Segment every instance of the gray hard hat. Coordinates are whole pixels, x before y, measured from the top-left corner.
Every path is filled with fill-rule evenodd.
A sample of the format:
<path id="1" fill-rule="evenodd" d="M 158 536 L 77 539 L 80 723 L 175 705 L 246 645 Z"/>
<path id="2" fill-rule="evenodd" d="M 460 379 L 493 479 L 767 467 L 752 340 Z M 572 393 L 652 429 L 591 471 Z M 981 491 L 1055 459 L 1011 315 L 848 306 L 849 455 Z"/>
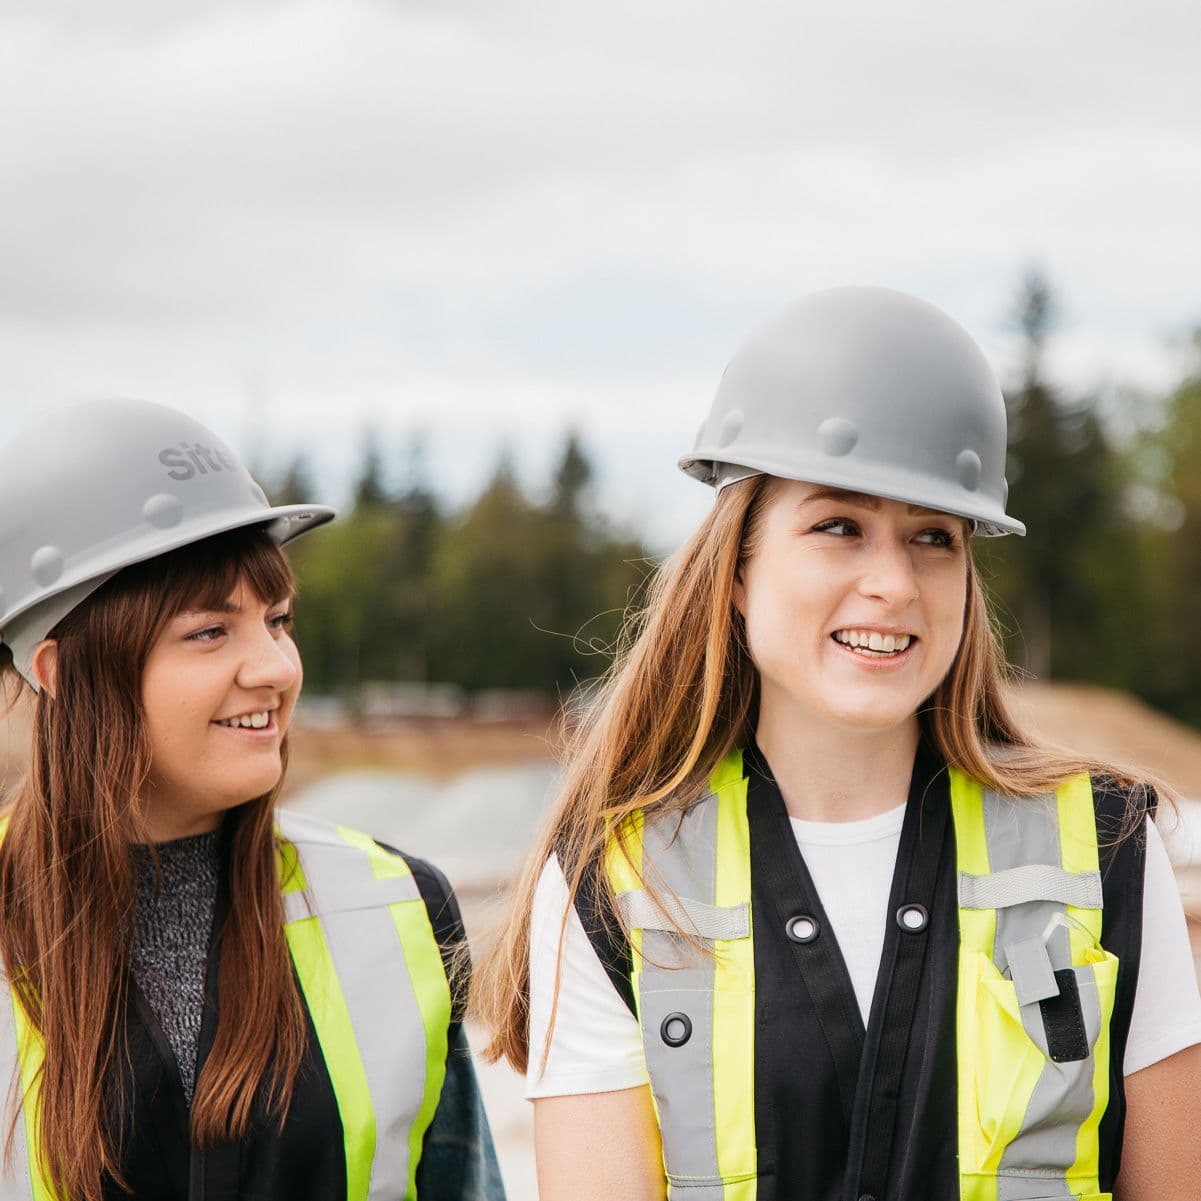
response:
<path id="1" fill-rule="evenodd" d="M 219 533 L 261 524 L 280 545 L 333 517 L 333 509 L 316 505 L 271 506 L 266 495 L 227 446 L 206 427 L 183 413 L 158 404 L 129 400 L 98 400 L 61 408 L 31 424 L 0 449 L 0 640 L 10 648 L 17 669 L 32 683 L 31 659 L 34 648 L 62 618 L 120 569 Z"/>
<path id="2" fill-rule="evenodd" d="M 973 520 L 977 535 L 1025 534 L 1025 526 L 1005 513 L 1006 410 L 1000 387 L 982 351 L 964 329 L 934 305 L 900 292 L 876 287 L 841 287 L 818 292 L 791 303 L 751 334 L 729 362 L 693 451 L 679 462 L 690 476 L 719 487 L 759 472 L 837 487 L 927 507 Z"/>

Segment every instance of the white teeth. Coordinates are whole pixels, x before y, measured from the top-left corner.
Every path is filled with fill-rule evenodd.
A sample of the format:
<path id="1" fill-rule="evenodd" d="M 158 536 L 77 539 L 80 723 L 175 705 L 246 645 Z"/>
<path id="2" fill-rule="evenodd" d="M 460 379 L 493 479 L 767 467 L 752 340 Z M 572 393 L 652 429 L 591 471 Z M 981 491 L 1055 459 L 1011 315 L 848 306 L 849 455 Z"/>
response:
<path id="1" fill-rule="evenodd" d="M 846 629 L 837 631 L 833 634 L 837 641 L 853 648 L 881 654 L 899 653 L 907 649 L 912 639 L 910 634 L 884 634 L 874 631 Z"/>
<path id="2" fill-rule="evenodd" d="M 218 721 L 217 723 L 231 728 L 254 728 L 259 729 L 267 727 L 270 723 L 271 717 L 269 710 L 256 713 L 243 715 Z"/>

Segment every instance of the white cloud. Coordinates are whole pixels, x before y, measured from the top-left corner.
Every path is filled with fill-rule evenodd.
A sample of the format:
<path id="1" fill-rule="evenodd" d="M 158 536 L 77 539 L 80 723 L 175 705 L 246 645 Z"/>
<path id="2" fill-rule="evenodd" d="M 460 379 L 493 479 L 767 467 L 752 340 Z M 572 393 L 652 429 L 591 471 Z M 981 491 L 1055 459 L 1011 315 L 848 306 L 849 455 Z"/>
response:
<path id="1" fill-rule="evenodd" d="M 268 379 L 274 419 L 348 441 L 361 418 L 445 423 L 517 438 L 580 423 L 602 443 L 636 424 L 649 437 L 688 441 L 733 347 L 774 306 L 813 287 L 854 280 L 916 290 L 953 312 L 1005 363 L 1007 306 L 1024 262 L 1038 257 L 1063 289 L 1064 334 L 1051 360 L 1073 387 L 1130 376 L 1161 387 L 1176 367 L 1159 346 L 1201 316 L 1194 200 L 1201 188 L 1193 59 L 1201 16 L 1185 3 L 972 6 L 921 0 L 903 6 L 743 3 L 387 3 L 368 0 L 192 4 L 142 2 L 17 4 L 0 1 L 0 348 L 6 424 L 68 397 L 117 392 L 147 395 L 249 429 Z"/>

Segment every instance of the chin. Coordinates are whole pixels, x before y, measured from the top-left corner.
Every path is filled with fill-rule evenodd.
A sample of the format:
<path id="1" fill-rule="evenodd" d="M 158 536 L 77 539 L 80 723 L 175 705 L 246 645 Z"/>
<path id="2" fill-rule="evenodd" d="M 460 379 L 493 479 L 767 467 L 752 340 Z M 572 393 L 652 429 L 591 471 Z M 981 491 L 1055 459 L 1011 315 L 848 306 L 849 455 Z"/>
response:
<path id="1" fill-rule="evenodd" d="M 883 733 L 907 724 L 914 718 L 917 708 L 916 704 L 912 707 L 883 710 L 874 707 L 850 708 L 832 711 L 831 716 L 837 723 L 861 733 L 879 732 Z"/>
<path id="2" fill-rule="evenodd" d="M 282 776 L 282 772 L 278 772 L 271 776 L 264 776 L 256 780 L 249 780 L 242 782 L 236 787 L 228 789 L 225 794 L 227 802 L 223 808 L 228 809 L 248 803 L 271 792 L 278 784 Z"/>

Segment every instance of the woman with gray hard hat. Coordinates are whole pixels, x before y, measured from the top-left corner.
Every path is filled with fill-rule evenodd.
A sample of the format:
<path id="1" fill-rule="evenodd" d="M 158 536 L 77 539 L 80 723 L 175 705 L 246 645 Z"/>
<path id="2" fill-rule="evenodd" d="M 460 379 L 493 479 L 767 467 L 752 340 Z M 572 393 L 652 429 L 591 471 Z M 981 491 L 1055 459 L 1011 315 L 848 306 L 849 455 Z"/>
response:
<path id="1" fill-rule="evenodd" d="M 839 288 L 800 299 L 763 325 L 732 358 L 684 471 L 716 489 L 713 511 L 660 571 L 600 697 L 573 742 L 560 799 L 525 874 L 508 928 L 476 978 L 479 1005 L 495 1031 L 489 1051 L 528 1073 L 543 1201 L 684 1198 L 694 1201 L 1045 1201 L 1194 1198 L 1201 1175 L 1201 1008 L 1179 896 L 1153 822 L 1154 792 L 1114 767 L 1045 750 L 1013 720 L 1001 688 L 1005 667 L 971 552 L 971 539 L 1025 531 L 1006 510 L 1004 399 L 984 356 L 964 330 L 932 305 L 889 289 Z"/>
<path id="2" fill-rule="evenodd" d="M 180 412 L 140 401 L 104 401 L 63 408 L 0 447 L 0 633 L 11 671 L 36 691 L 31 768 L 14 790 L 0 829 L 0 946 L 9 1003 L 0 1006 L 0 1060 L 8 1101 L 8 1150 L 0 1174 L 0 1199 L 214 1198 L 456 1201 L 467 1196 L 502 1201 L 503 1190 L 462 1031 L 462 979 L 449 968 L 464 938 L 457 903 L 438 870 L 354 831 L 275 810 L 302 671 L 291 629 L 294 584 L 281 545 L 334 516 L 320 505 L 272 506 L 238 459 L 211 431 Z"/>

